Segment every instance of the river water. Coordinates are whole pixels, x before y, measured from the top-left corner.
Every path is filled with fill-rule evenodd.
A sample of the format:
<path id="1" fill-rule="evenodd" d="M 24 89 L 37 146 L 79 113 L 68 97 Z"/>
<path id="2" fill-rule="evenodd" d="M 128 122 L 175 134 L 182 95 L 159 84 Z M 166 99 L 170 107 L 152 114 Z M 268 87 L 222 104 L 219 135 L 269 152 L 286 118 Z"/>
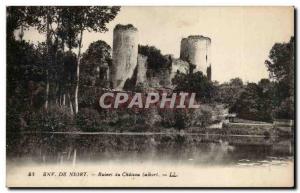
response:
<path id="1" fill-rule="evenodd" d="M 7 135 L 7 157 L 10 163 L 17 163 L 22 162 L 58 164 L 67 163 L 83 163 L 88 162 L 101 163 L 110 162 L 121 163 L 125 162 L 134 163 L 140 163 L 144 161 L 179 164 L 206 166 L 259 166 L 282 165 L 292 161 L 294 153 L 293 140 L 289 138 L 267 138 L 256 136 L 232 136 L 210 135 L 184 134 L 152 134 L 130 133 L 116 134 L 108 133 L 94 134 L 90 133 L 82 134 L 46 133 L 29 133 L 31 134 Z"/>

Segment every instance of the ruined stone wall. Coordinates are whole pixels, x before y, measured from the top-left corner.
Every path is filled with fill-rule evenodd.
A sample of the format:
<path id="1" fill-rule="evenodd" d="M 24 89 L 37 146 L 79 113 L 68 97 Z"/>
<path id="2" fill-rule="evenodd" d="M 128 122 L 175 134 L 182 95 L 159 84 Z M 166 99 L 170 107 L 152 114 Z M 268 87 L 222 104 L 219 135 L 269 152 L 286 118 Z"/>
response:
<path id="1" fill-rule="evenodd" d="M 147 85 L 154 86 L 172 87 L 172 80 L 175 76 L 177 72 L 179 72 L 187 74 L 189 71 L 189 63 L 180 59 L 175 58 L 171 55 L 165 55 L 166 60 L 167 58 L 167 63 L 164 68 L 160 68 L 158 72 L 152 69 L 147 68 L 147 57 L 143 55 L 139 54 L 138 56 L 137 73 L 137 84 L 140 83 L 147 83 Z"/>
<path id="2" fill-rule="evenodd" d="M 143 83 L 147 81 L 146 72 L 147 74 L 147 58 L 149 57 L 139 54 L 138 53 L 137 64 L 137 80 L 136 84 L 141 83 Z"/>
<path id="3" fill-rule="evenodd" d="M 170 87 L 171 83 L 170 78 L 171 70 L 168 68 L 160 68 L 160 70 L 159 71 L 155 71 L 152 69 L 147 69 L 147 72 L 149 75 L 146 80 L 145 83 L 151 87 Z"/>
<path id="4" fill-rule="evenodd" d="M 110 71 L 110 79 L 112 86 L 112 88 L 117 89 L 123 89 L 125 83 L 127 79 L 131 78 L 135 69 L 137 64 L 138 48 L 138 29 L 131 25 L 120 25 L 120 24 L 115 27 L 113 34 L 113 51 L 112 56 L 113 62 Z"/>
<path id="5" fill-rule="evenodd" d="M 177 59 L 173 58 L 172 61 L 172 69 L 170 79 L 171 81 L 175 76 L 177 72 L 180 72 L 186 74 L 190 73 L 189 72 L 189 63 L 180 59 Z"/>
<path id="6" fill-rule="evenodd" d="M 190 63 L 196 65 L 195 71 L 199 71 L 204 72 L 202 73 L 206 75 L 207 71 L 207 69 L 211 64 L 210 48 L 211 46 L 211 39 L 207 37 L 195 35 L 196 36 L 188 36 L 187 38 L 183 38 L 181 42 L 180 56 L 180 60 L 181 59 Z"/>
<path id="7" fill-rule="evenodd" d="M 131 80 L 135 71 L 136 73 L 136 80 L 135 84 L 142 83 L 156 83 L 162 86 L 171 86 L 171 82 L 177 72 L 189 73 L 190 68 L 190 64 L 194 64 L 196 66 L 195 71 L 201 71 L 205 75 L 211 77 L 211 61 L 210 50 L 211 42 L 210 38 L 202 36 L 188 36 L 187 38 L 183 38 L 181 42 L 180 59 L 176 59 L 170 55 L 165 56 L 168 62 L 166 66 L 157 71 L 152 70 L 147 68 L 147 57 L 142 55 L 138 54 L 138 31 L 133 25 L 117 25 L 114 30 L 113 35 L 113 41 L 112 64 L 109 70 L 110 75 L 109 77 L 111 85 L 113 89 L 123 89 L 126 81 Z"/>
<path id="8" fill-rule="evenodd" d="M 157 72 L 156 76 L 158 79 L 159 80 L 159 84 L 164 87 L 170 87 L 171 85 L 171 78 L 170 80 L 171 73 L 171 69 L 169 68 L 161 68 L 159 72 Z"/>

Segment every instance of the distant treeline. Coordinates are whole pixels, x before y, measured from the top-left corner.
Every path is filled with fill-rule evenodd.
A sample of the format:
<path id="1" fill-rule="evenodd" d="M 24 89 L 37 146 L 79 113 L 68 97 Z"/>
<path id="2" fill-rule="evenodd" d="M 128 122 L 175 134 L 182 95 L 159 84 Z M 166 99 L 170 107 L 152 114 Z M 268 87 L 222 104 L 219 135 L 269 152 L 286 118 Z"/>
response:
<path id="1" fill-rule="evenodd" d="M 295 97 L 294 82 L 295 79 L 294 74 L 295 70 L 294 67 L 295 57 L 294 59 L 295 45 L 293 36 L 288 43 L 275 43 L 269 54 L 269 59 L 264 62 L 269 72 L 269 79 L 262 79 L 257 83 L 250 83 L 244 84 L 240 78 L 231 79 L 231 82 L 220 84 L 220 85 L 216 83 L 218 89 L 216 97 L 216 101 L 222 102 L 228 104 L 231 112 L 236 112 L 240 118 L 262 121 L 267 121 L 269 122 L 275 119 L 294 119 L 294 101 Z"/>

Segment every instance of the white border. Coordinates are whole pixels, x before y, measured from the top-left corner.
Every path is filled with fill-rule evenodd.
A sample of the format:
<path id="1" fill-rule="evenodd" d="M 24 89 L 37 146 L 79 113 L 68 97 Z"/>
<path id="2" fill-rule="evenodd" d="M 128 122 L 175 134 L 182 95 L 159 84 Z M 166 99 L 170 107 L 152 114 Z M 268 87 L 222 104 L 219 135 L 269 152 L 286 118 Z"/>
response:
<path id="1" fill-rule="evenodd" d="M 242 1 L 238 0 L 204 0 L 200 1 L 188 0 L 146 0 L 142 1 L 134 0 L 91 0 L 86 1 L 78 0 L 66 0 L 62 1 L 54 0 L 42 0 L 44 1 L 36 0 L 25 1 L 23 0 L 9 0 L 5 5 L 147 5 L 151 6 L 160 5 L 172 5 L 185 6 L 190 5 L 213 6 L 234 6 L 257 5 L 282 5 L 280 6 L 289 5 L 293 5 L 297 2 L 294 0 L 272 0 L 274 1 L 266 0 L 251 0 L 253 1 L 245 0 Z"/>
<path id="2" fill-rule="evenodd" d="M 5 124 L 6 120 L 5 111 L 6 113 L 6 92 L 5 94 L 6 86 L 6 43 L 5 45 L 6 37 L 6 6 L 13 5 L 130 5 L 128 6 L 139 5 L 151 6 L 164 5 L 187 6 L 191 5 L 206 6 L 240 6 L 253 5 L 260 6 L 267 5 L 288 6 L 293 5 L 298 9 L 300 6 L 300 1 L 294 0 L 250 0 L 203 0 L 199 1 L 187 0 L 145 0 L 141 1 L 137 0 L 90 0 L 86 1 L 80 0 L 32 0 L 28 1 L 20 0 L 2 0 L 0 3 L 1 28 L 0 26 L 1 50 L 0 57 L 1 61 L 0 68 L 0 130 L 1 128 L 0 137 L 0 192 L 6 192 L 10 191 L 5 186 L 6 179 L 5 168 L 5 159 L 6 133 L 5 135 L 6 128 Z M 62 191 L 67 192 L 75 191 L 73 190 L 49 190 L 58 192 Z M 299 77 L 299 67 L 296 63 L 297 67 L 297 73 Z M 297 91 L 299 91 L 299 83 L 297 80 Z M 35 192 L 43 192 L 46 190 L 35 190 Z M 297 46 L 297 56 L 299 56 L 299 49 Z M 20 190 L 18 192 L 26 192 L 29 190 Z M 84 192 L 87 190 L 76 190 L 80 192 Z M 297 148 L 297 155 L 299 155 L 299 148 Z M 110 192 L 114 192 L 119 190 L 109 190 Z M 297 114 L 297 123 L 300 117 Z M 296 133 L 298 134 L 297 139 L 299 139 L 299 131 Z M 297 21 L 297 27 L 299 24 L 299 20 L 295 20 Z M 296 35 L 296 37 L 299 37 L 298 31 Z M 297 165 L 299 168 L 299 158 Z M 297 93 L 297 102 L 299 97 Z M 239 190 L 233 192 L 241 192 Z M 299 102 L 297 108 L 297 110 L 299 106 Z M 126 192 L 131 190 L 125 190 Z M 299 179 L 299 176 L 296 178 Z"/>

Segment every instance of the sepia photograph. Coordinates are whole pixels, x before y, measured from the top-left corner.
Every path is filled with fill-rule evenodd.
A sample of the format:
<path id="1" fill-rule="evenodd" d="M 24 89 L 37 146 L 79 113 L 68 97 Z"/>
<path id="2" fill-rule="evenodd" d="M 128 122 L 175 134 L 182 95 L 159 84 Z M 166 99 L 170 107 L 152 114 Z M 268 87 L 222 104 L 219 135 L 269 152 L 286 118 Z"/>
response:
<path id="1" fill-rule="evenodd" d="M 6 184 L 7 188 L 30 187 L 58 188 L 62 187 L 133 188 L 295 188 L 295 182 L 295 79 L 295 8 L 290 6 L 115 6 L 6 6 Z"/>

